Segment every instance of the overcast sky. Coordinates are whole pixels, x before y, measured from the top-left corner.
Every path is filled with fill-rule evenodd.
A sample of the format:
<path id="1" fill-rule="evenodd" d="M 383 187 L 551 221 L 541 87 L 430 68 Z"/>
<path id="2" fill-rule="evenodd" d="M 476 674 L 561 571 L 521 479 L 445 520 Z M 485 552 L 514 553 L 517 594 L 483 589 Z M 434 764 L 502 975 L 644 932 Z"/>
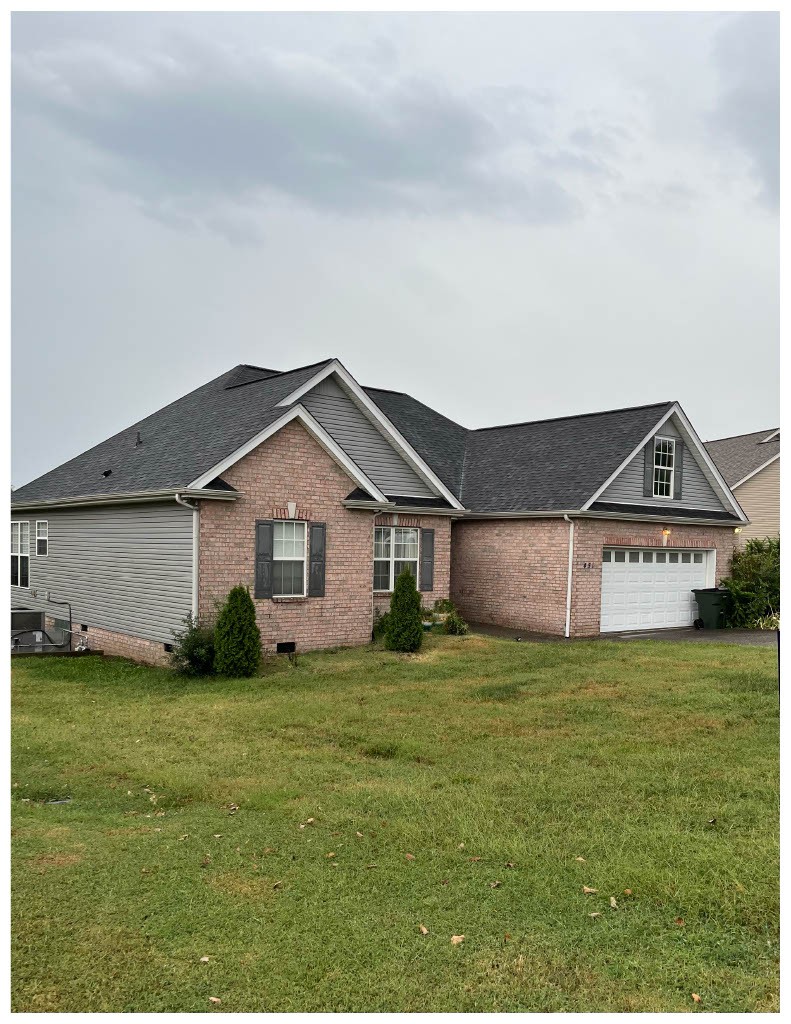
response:
<path id="1" fill-rule="evenodd" d="M 17 487 L 242 361 L 283 370 L 337 355 L 361 384 L 407 391 L 470 428 L 678 398 L 704 439 L 774 426 L 778 418 L 778 18 L 774 14 L 236 15 L 16 14 L 13 19 L 13 482 Z"/>

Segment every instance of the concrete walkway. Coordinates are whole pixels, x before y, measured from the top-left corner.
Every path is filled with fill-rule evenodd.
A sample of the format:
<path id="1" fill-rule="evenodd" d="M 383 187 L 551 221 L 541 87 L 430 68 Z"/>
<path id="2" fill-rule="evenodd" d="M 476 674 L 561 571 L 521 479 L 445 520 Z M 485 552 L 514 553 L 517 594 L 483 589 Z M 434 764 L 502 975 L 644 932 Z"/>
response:
<path id="1" fill-rule="evenodd" d="M 597 639 L 615 641 L 653 640 L 672 642 L 719 643 L 767 647 L 777 647 L 777 632 L 772 630 L 727 629 L 719 630 L 699 630 L 688 628 L 668 629 L 601 634 Z M 519 638 L 525 642 L 569 642 L 562 637 L 536 633 L 487 624 L 470 623 L 472 632 L 515 640 Z"/>

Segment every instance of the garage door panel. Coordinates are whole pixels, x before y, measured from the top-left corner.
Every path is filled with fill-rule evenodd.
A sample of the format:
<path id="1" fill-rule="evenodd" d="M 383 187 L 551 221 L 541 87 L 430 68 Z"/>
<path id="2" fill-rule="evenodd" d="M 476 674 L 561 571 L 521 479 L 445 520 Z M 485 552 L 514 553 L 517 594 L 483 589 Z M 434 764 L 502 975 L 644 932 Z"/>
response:
<path id="1" fill-rule="evenodd" d="M 706 586 L 708 552 L 673 551 L 650 549 L 604 549 L 602 567 L 601 632 L 657 628 L 691 625 L 697 614 L 697 608 L 691 590 Z"/>

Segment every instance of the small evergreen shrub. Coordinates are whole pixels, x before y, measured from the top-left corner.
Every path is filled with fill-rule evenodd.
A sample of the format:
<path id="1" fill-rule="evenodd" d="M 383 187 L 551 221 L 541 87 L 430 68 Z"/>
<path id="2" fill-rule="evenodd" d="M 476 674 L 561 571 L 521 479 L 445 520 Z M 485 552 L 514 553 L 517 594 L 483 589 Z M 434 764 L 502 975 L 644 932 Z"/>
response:
<path id="1" fill-rule="evenodd" d="M 468 634 L 470 630 L 468 625 L 455 608 L 449 612 L 445 621 L 445 630 L 447 634 L 460 636 Z"/>
<path id="2" fill-rule="evenodd" d="M 780 538 L 749 539 L 742 550 L 736 551 L 733 556 L 730 576 L 722 580 L 722 585 L 729 591 L 729 599 L 726 604 L 725 621 L 727 626 L 737 628 L 766 628 L 765 622 L 779 620 L 780 608 Z"/>
<path id="3" fill-rule="evenodd" d="M 376 608 L 373 626 L 373 640 L 378 641 L 382 640 L 386 632 L 389 619 L 389 612 L 382 613 L 379 609 Z"/>
<path id="4" fill-rule="evenodd" d="M 196 618 L 189 614 L 184 620 L 184 629 L 174 632 L 171 656 L 171 662 L 175 670 L 181 674 L 195 677 L 212 675 L 214 671 L 215 648 L 214 629 L 200 624 Z"/>
<path id="5" fill-rule="evenodd" d="M 246 677 L 254 675 L 260 666 L 261 658 L 261 639 L 255 616 L 255 608 L 247 588 L 241 585 L 235 587 L 230 591 L 218 618 L 215 630 L 215 671 L 222 675 L 232 677 Z"/>
<path id="6" fill-rule="evenodd" d="M 408 569 L 404 569 L 397 578 L 391 600 L 390 609 L 385 634 L 385 647 L 390 650 L 412 653 L 419 649 L 423 640 L 422 609 L 421 597 L 416 587 L 415 578 Z"/>

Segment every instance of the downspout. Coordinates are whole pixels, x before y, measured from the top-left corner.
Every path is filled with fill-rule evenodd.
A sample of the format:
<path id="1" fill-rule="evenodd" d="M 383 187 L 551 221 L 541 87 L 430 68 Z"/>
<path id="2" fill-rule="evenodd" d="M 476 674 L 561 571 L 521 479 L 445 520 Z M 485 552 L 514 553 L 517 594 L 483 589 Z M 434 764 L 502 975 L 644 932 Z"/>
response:
<path id="1" fill-rule="evenodd" d="M 192 560 L 193 564 L 192 585 L 192 617 L 197 621 L 199 605 L 199 530 L 200 524 L 198 504 L 191 504 L 183 499 L 178 492 L 174 497 L 177 503 L 191 510 L 193 515 L 192 532 L 193 530 Z"/>
<path id="2" fill-rule="evenodd" d="M 566 513 L 563 517 L 569 525 L 568 554 L 567 588 L 566 601 L 565 628 L 565 637 L 570 638 L 572 595 L 573 571 L 574 543 L 574 523 Z"/>

